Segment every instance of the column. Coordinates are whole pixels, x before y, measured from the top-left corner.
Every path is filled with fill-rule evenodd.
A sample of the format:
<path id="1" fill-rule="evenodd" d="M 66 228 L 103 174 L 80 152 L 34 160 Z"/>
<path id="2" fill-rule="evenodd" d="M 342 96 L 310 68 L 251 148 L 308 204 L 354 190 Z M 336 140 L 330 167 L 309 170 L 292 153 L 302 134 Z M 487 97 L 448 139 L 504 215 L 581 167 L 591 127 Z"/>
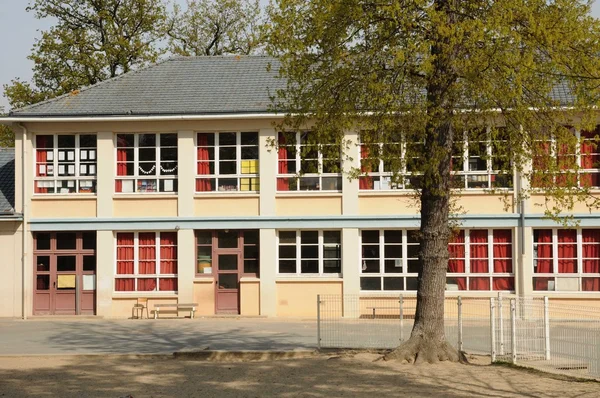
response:
<path id="1" fill-rule="evenodd" d="M 349 303 L 356 303 L 352 300 L 360 294 L 360 253 L 359 230 L 356 228 L 346 228 L 342 230 L 342 264 L 343 286 L 343 292 L 344 300 L 349 300 L 344 306 L 344 317 L 358 317 L 360 312 L 356 306 Z"/>
<path id="2" fill-rule="evenodd" d="M 346 133 L 345 137 L 349 142 L 342 164 L 343 173 L 342 188 L 342 209 L 343 215 L 359 215 L 359 180 L 356 178 L 349 180 L 348 175 L 354 169 L 359 166 L 360 154 L 358 143 L 358 133 L 355 131 L 351 131 Z"/>
<path id="3" fill-rule="evenodd" d="M 97 263 L 96 274 L 96 314 L 99 316 L 108 317 L 112 317 L 112 297 L 114 289 L 115 257 L 115 239 L 112 231 L 97 231 L 96 265 Z"/>
<path id="4" fill-rule="evenodd" d="M 194 216 L 195 173 L 196 169 L 195 160 L 195 152 L 194 131 L 178 131 L 178 217 L 190 217 Z"/>
<path id="5" fill-rule="evenodd" d="M 96 169 L 97 173 L 97 202 L 97 217 L 102 218 L 110 218 L 113 214 L 113 195 L 115 187 L 116 166 L 114 142 L 112 132 L 97 132 L 97 165 Z"/>
<path id="6" fill-rule="evenodd" d="M 183 303 L 192 303 L 194 299 L 193 289 L 194 285 L 193 281 L 195 277 L 195 239 L 194 230 L 188 229 L 182 229 L 178 231 L 177 253 L 178 257 L 178 302 Z"/>
<path id="7" fill-rule="evenodd" d="M 276 178 L 278 165 L 277 162 L 277 152 L 276 148 L 270 145 L 270 140 L 277 138 L 275 130 L 271 128 L 259 129 L 259 161 L 260 189 L 260 203 L 259 208 L 261 216 L 272 216 L 276 215 Z M 261 239 L 261 246 L 263 245 Z"/>
<path id="8" fill-rule="evenodd" d="M 273 317 L 277 315 L 277 304 L 276 279 L 277 271 L 276 252 L 277 248 L 276 239 L 276 229 L 260 229 L 260 314 L 264 316 Z M 261 189 L 262 187 L 262 174 L 261 176 Z"/>
<path id="9" fill-rule="evenodd" d="M 518 296 L 531 296 L 533 292 L 533 228 L 522 226 L 516 229 L 514 250 L 515 252 L 515 291 Z M 530 190 L 530 185 L 526 175 L 530 174 L 532 170 L 532 165 L 531 161 L 524 165 L 522 173 L 516 172 L 515 178 L 517 190 L 515 192 L 526 192 Z M 525 214 L 532 213 L 536 210 L 532 205 L 532 199 L 524 199 L 514 207 Z"/>

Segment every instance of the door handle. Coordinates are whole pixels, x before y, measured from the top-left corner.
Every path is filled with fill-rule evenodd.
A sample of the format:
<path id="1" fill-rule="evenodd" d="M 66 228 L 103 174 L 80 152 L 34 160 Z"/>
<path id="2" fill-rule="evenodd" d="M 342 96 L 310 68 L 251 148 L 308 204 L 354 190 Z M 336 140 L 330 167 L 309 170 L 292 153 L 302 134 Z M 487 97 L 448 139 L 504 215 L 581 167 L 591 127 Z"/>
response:
<path id="1" fill-rule="evenodd" d="M 56 281 L 54 281 L 53 286 L 55 289 L 56 287 Z"/>

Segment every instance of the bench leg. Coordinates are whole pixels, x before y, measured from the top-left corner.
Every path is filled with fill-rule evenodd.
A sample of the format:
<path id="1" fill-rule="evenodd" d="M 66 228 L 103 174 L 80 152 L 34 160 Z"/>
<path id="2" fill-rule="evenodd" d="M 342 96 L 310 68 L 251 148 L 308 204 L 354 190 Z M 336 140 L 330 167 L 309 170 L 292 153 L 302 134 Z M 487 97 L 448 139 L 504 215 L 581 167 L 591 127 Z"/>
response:
<path id="1" fill-rule="evenodd" d="M 154 318 L 155 320 L 158 319 L 158 314 L 159 310 L 157 309 L 155 309 L 154 312 Z"/>
<path id="2" fill-rule="evenodd" d="M 190 313 L 191 320 L 192 319 L 194 319 L 195 309 L 192 309 Z"/>
<path id="3" fill-rule="evenodd" d="M 375 318 L 376 314 L 375 316 L 376 311 L 374 307 L 373 309 L 373 319 L 375 319 Z"/>

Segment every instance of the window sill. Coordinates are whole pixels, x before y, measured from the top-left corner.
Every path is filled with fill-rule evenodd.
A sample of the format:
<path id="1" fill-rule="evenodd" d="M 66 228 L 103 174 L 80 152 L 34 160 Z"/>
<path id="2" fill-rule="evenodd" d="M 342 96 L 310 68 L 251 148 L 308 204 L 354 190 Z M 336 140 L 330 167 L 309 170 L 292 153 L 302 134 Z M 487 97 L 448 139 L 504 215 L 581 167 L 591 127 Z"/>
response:
<path id="1" fill-rule="evenodd" d="M 178 292 L 148 292 L 141 291 L 137 292 L 113 292 L 112 299 L 121 299 L 142 298 L 178 298 Z"/>
<path id="2" fill-rule="evenodd" d="M 81 193 L 73 193 L 71 194 L 34 194 L 31 199 L 34 200 L 54 200 L 58 199 L 63 200 L 93 200 L 97 199 L 97 194 Z"/>
<path id="3" fill-rule="evenodd" d="M 463 196 L 474 195 L 497 195 L 514 194 L 514 189 L 500 188 L 495 189 L 495 192 L 490 192 L 490 189 L 482 189 L 476 188 L 468 189 L 453 189 L 451 193 L 456 194 Z M 415 190 L 409 189 L 400 189 L 396 190 L 359 190 L 359 197 L 362 196 L 368 197 L 369 196 L 412 196 L 415 194 Z"/>
<path id="4" fill-rule="evenodd" d="M 203 192 L 201 193 L 197 192 L 193 195 L 195 199 L 218 198 L 225 198 L 240 197 L 245 198 L 247 197 L 252 198 L 256 198 L 260 197 L 260 193 L 256 192 L 229 191 L 216 191 L 214 192 Z"/>
<path id="5" fill-rule="evenodd" d="M 305 197 L 309 196 L 320 197 L 342 197 L 343 193 L 338 191 L 331 192 L 331 191 L 327 192 L 319 191 L 277 191 L 276 196 L 277 198 L 290 197 Z"/>
<path id="6" fill-rule="evenodd" d="M 177 199 L 178 197 L 177 193 L 168 193 L 170 194 L 162 193 L 122 193 L 124 194 L 117 193 L 113 193 L 113 200 L 128 199 L 151 199 L 164 198 Z"/>

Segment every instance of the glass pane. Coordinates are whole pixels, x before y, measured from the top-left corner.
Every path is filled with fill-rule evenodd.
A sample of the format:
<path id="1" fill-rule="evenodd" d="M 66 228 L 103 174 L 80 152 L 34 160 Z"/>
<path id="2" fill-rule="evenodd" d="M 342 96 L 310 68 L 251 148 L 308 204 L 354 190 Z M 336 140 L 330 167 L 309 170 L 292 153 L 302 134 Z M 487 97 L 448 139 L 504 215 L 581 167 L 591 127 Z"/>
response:
<path id="1" fill-rule="evenodd" d="M 118 134 L 117 137 L 117 147 L 121 148 L 128 147 L 134 147 L 134 135 L 132 134 Z M 132 158 L 128 156 L 127 159 L 132 159 Z"/>
<path id="2" fill-rule="evenodd" d="M 257 230 L 250 230 L 248 231 L 244 231 L 243 235 L 244 237 L 244 244 L 248 245 L 249 244 L 258 244 L 259 240 L 259 231 Z"/>
<path id="3" fill-rule="evenodd" d="M 83 256 L 83 271 L 90 271 L 95 272 L 96 270 L 96 256 Z"/>
<path id="4" fill-rule="evenodd" d="M 378 243 L 379 241 L 379 231 L 370 231 L 364 230 L 366 231 L 362 231 L 362 242 L 365 243 Z"/>
<path id="5" fill-rule="evenodd" d="M 416 291 L 418 288 L 418 279 L 416 278 L 406 278 L 406 290 L 412 291 Z"/>
<path id="6" fill-rule="evenodd" d="M 408 265 L 408 273 L 418 273 L 420 269 L 420 264 L 418 259 L 414 259 L 416 260 L 409 260 L 407 261 Z"/>
<path id="7" fill-rule="evenodd" d="M 339 231 L 324 231 L 323 233 L 324 239 L 324 243 L 326 244 L 331 243 L 336 244 L 340 244 L 341 242 L 341 232 Z"/>
<path id="8" fill-rule="evenodd" d="M 326 273 L 341 273 L 341 261 L 339 260 L 324 260 L 323 265 L 323 272 Z"/>
<path id="9" fill-rule="evenodd" d="M 218 241 L 218 248 L 238 248 L 238 231 L 220 230 L 217 237 Z"/>
<path id="10" fill-rule="evenodd" d="M 257 259 L 259 256 L 259 251 L 258 246 L 254 245 L 248 245 L 244 246 L 244 259 Z"/>
<path id="11" fill-rule="evenodd" d="M 49 290 L 50 286 L 50 276 L 48 275 L 37 275 L 36 280 L 36 290 L 40 291 L 41 290 Z"/>
<path id="12" fill-rule="evenodd" d="M 296 260 L 279 260 L 279 273 L 296 273 Z"/>
<path id="13" fill-rule="evenodd" d="M 362 257 L 365 258 L 379 258 L 379 246 L 377 245 L 363 245 L 362 248 Z"/>
<path id="14" fill-rule="evenodd" d="M 379 260 L 363 260 L 362 265 L 362 272 L 365 273 L 379 273 L 379 267 L 380 265 Z"/>
<path id="15" fill-rule="evenodd" d="M 83 235 L 83 249 L 90 250 L 95 250 L 96 248 L 96 233 L 94 232 L 84 232 Z"/>
<path id="16" fill-rule="evenodd" d="M 419 231 L 417 230 L 410 230 L 408 231 L 407 232 L 407 242 L 410 243 L 419 243 Z"/>
<path id="17" fill-rule="evenodd" d="M 537 277 L 533 279 L 534 291 L 554 291 L 555 289 L 555 282 L 554 278 L 548 277 Z"/>
<path id="18" fill-rule="evenodd" d="M 238 275 L 236 274 L 219 274 L 219 289 L 237 289 L 238 287 Z"/>
<path id="19" fill-rule="evenodd" d="M 404 283 L 403 278 L 399 277 L 387 277 L 385 278 L 384 279 L 384 289 L 382 290 L 403 290 L 404 288 Z"/>
<path id="20" fill-rule="evenodd" d="M 325 246 L 323 249 L 323 257 L 326 259 L 337 259 L 341 258 L 341 252 L 339 244 L 334 246 Z"/>
<path id="21" fill-rule="evenodd" d="M 241 135 L 241 145 L 258 145 L 258 133 L 256 132 L 242 132 Z"/>
<path id="22" fill-rule="evenodd" d="M 407 245 L 407 258 L 418 258 L 419 254 L 420 246 L 416 245 Z"/>
<path id="23" fill-rule="evenodd" d="M 318 246 L 302 246 L 301 249 L 301 257 L 304 259 L 317 259 L 318 257 Z"/>
<path id="24" fill-rule="evenodd" d="M 317 273 L 319 272 L 318 265 L 318 260 L 301 260 L 301 272 L 304 273 Z"/>
<path id="25" fill-rule="evenodd" d="M 401 258 L 402 256 L 402 246 L 398 245 L 385 245 L 384 251 L 385 253 L 385 258 Z"/>
<path id="26" fill-rule="evenodd" d="M 80 147 L 85 148 L 95 148 L 97 140 L 96 135 L 80 135 L 79 137 L 80 143 Z"/>
<path id="27" fill-rule="evenodd" d="M 373 278 L 374 277 L 361 277 L 360 282 L 360 284 L 361 290 L 370 291 L 374 291 L 381 290 L 381 278 L 377 277 Z"/>
<path id="28" fill-rule="evenodd" d="M 296 246 L 280 246 L 279 249 L 279 258 L 284 258 L 295 259 L 296 257 Z"/>
<path id="29" fill-rule="evenodd" d="M 294 231 L 280 231 L 279 234 L 279 241 L 280 243 L 289 244 L 295 244 L 296 242 L 296 232 Z"/>
<path id="30" fill-rule="evenodd" d="M 236 145 L 236 133 L 220 133 L 219 136 L 219 144 L 220 146 L 227 145 Z"/>
<path id="31" fill-rule="evenodd" d="M 56 257 L 57 265 L 57 271 L 60 272 L 64 272 L 75 271 L 76 269 L 76 256 L 58 256 Z"/>
<path id="32" fill-rule="evenodd" d="M 50 257 L 48 256 L 37 256 L 37 262 L 36 260 L 37 266 L 37 271 L 40 272 L 49 272 L 50 270 Z"/>
<path id="33" fill-rule="evenodd" d="M 76 249 L 76 233 L 72 232 L 67 232 L 63 233 L 57 233 L 56 238 L 57 250 L 72 250 Z"/>
<path id="34" fill-rule="evenodd" d="M 204 244 L 211 245 L 212 243 L 212 231 L 197 231 L 196 233 L 198 244 Z"/>
<path id="35" fill-rule="evenodd" d="M 394 259 L 390 260 L 385 260 L 384 265 L 385 263 L 385 273 L 402 273 L 402 260 L 400 259 Z"/>
<path id="36" fill-rule="evenodd" d="M 384 237 L 385 243 L 402 243 L 402 231 L 400 230 L 387 230 L 385 231 L 384 232 Z"/>
<path id="37" fill-rule="evenodd" d="M 177 134 L 169 133 L 171 134 L 160 134 L 160 145 L 163 146 L 167 146 L 176 147 L 177 145 Z"/>
<path id="38" fill-rule="evenodd" d="M 317 244 L 318 242 L 318 231 L 301 231 L 301 243 L 304 244 Z"/>
<path id="39" fill-rule="evenodd" d="M 221 270 L 233 271 L 238 269 L 238 256 L 234 254 L 223 255 L 223 254 L 218 256 L 218 269 Z"/>
<path id="40" fill-rule="evenodd" d="M 249 274 L 258 274 L 259 268 L 258 260 L 244 260 L 244 273 Z"/>
<path id="41" fill-rule="evenodd" d="M 50 250 L 50 240 L 51 234 L 49 233 L 37 233 L 36 236 L 36 249 L 39 250 Z"/>
<path id="42" fill-rule="evenodd" d="M 154 134 L 140 134 L 139 137 L 139 146 L 142 147 L 155 147 L 156 145 L 156 135 Z"/>
<path id="43" fill-rule="evenodd" d="M 61 148 L 74 148 L 75 146 L 75 136 L 71 135 L 59 135 L 58 138 L 58 147 Z"/>

